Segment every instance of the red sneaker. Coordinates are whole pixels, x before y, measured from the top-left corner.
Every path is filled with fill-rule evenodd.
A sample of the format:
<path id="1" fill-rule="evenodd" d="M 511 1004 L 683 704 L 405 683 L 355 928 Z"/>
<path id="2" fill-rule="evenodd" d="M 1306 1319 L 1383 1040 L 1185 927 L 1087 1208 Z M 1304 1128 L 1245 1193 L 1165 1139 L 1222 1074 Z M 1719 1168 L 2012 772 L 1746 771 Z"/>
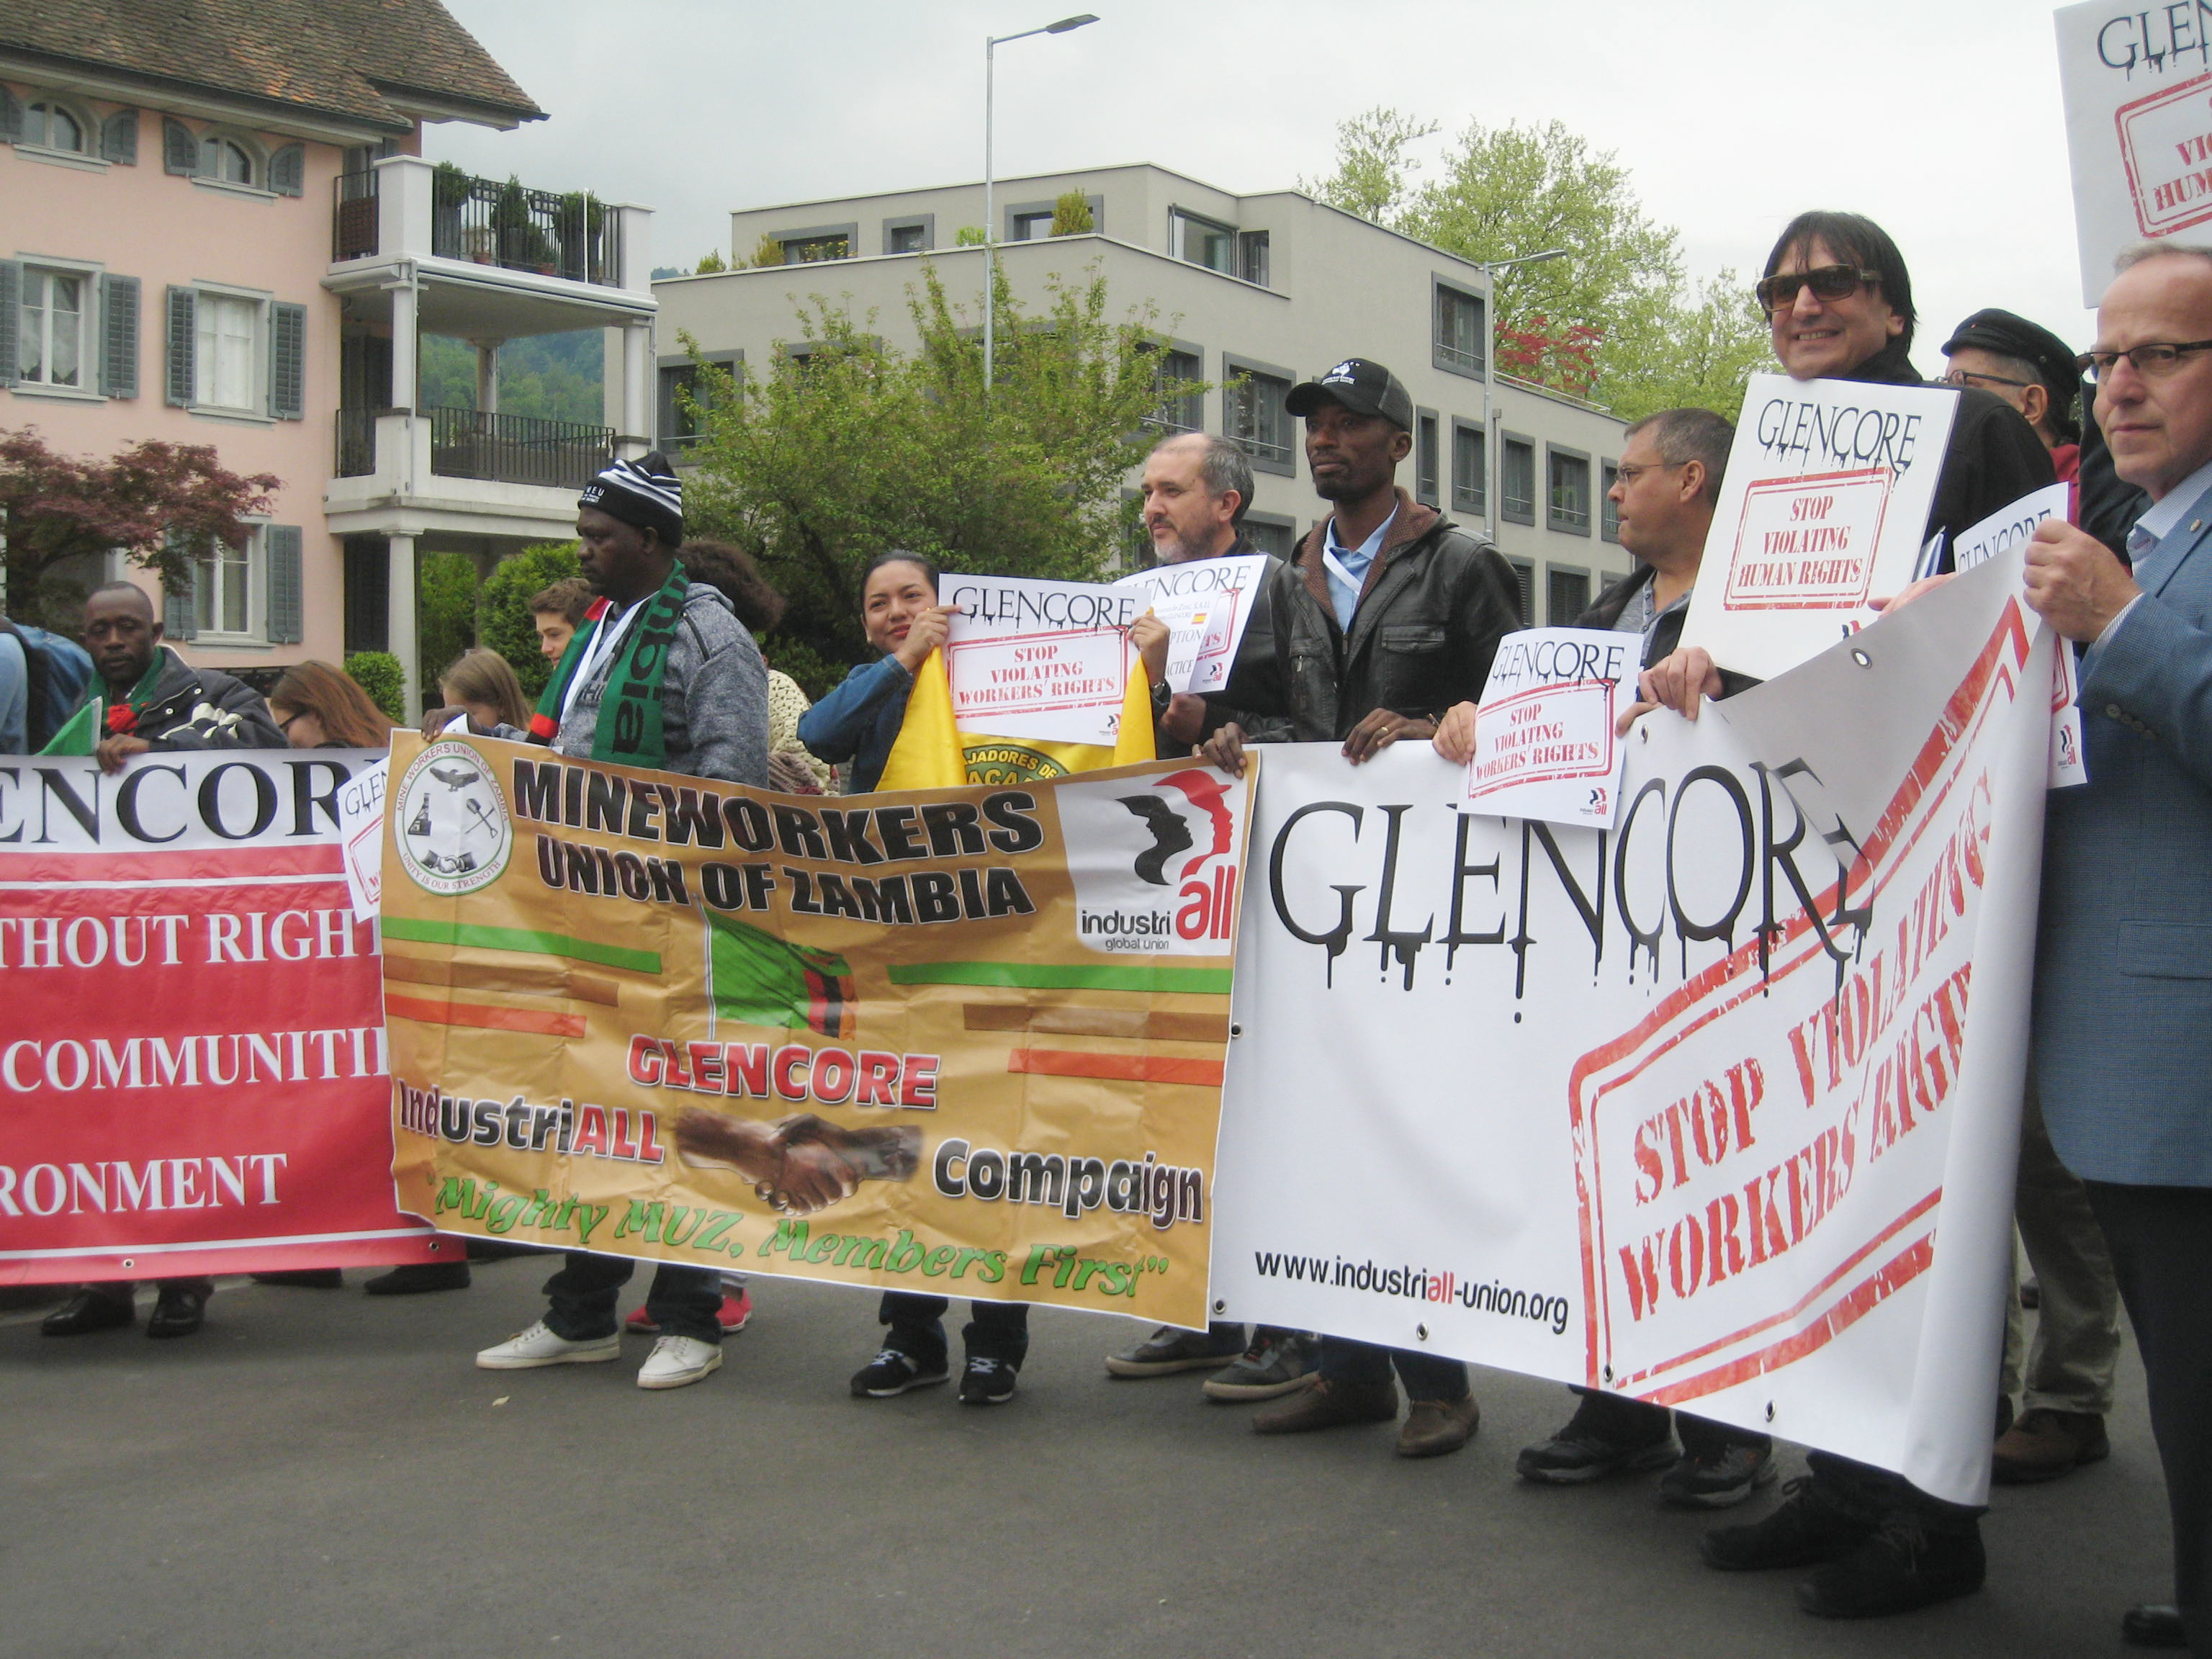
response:
<path id="1" fill-rule="evenodd" d="M 746 1328 L 753 1310 L 749 1291 L 742 1290 L 725 1295 L 717 1313 L 717 1322 L 725 1334 L 735 1334 Z M 629 1316 L 624 1327 L 629 1333 L 641 1334 L 657 1334 L 660 1328 L 643 1306 Z"/>

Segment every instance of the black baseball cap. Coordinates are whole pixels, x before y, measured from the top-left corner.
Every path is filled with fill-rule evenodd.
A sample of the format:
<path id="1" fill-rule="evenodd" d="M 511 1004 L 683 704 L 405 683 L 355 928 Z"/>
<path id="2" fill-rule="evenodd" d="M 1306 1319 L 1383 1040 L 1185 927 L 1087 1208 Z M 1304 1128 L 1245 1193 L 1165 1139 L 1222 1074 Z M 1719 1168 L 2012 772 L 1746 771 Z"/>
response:
<path id="1" fill-rule="evenodd" d="M 1409 432 L 1414 424 L 1414 406 L 1408 391 L 1389 368 L 1368 360 L 1354 358 L 1340 361 L 1316 380 L 1295 386 L 1285 398 L 1285 409 L 1293 416 L 1305 416 L 1325 400 L 1336 403 L 1357 415 L 1378 415 Z"/>
<path id="2" fill-rule="evenodd" d="M 1942 349 L 1946 356 L 1963 349 L 1978 349 L 2018 359 L 2033 366 L 2051 396 L 2052 407 L 2063 422 L 2066 421 L 2081 385 L 2075 352 L 2050 331 L 2008 311 L 1990 307 L 1973 313 L 1960 324 Z"/>

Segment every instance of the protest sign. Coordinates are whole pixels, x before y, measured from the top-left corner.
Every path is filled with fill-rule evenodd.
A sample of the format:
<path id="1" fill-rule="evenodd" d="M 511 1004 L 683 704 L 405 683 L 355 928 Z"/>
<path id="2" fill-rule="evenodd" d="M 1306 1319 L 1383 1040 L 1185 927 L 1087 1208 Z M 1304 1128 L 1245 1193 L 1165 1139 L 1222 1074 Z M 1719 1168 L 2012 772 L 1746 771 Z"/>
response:
<path id="1" fill-rule="evenodd" d="M 1477 714 L 1474 750 L 1467 768 L 1466 799 L 1484 812 L 1610 829 L 1618 810 L 1621 755 L 1613 730 L 1624 683 L 1632 693 L 1639 665 L 1640 635 L 1613 631 L 1559 628 L 1516 631 L 1500 641 Z"/>
<path id="2" fill-rule="evenodd" d="M 88 759 L 0 759 L 0 991 L 10 1012 L 0 1043 L 0 1283 L 98 1280 L 450 1259 L 455 1250 L 393 1209 L 389 1100 L 375 927 L 354 917 L 335 831 L 337 795 L 370 753 L 225 751 L 141 755 L 112 776 Z"/>
<path id="3" fill-rule="evenodd" d="M 350 900 L 356 919 L 367 920 L 376 915 L 380 899 L 384 801 L 388 770 L 388 763 L 380 757 L 340 787 L 337 796 L 337 831 Z"/>
<path id="4" fill-rule="evenodd" d="M 940 583 L 940 600 L 960 612 L 951 617 L 943 654 L 951 684 L 956 727 L 1006 738 L 1111 746 L 1120 725 L 1127 677 L 1134 668 L 1126 632 L 1146 607 L 1137 592 L 1109 586 L 1006 577 L 947 574 Z"/>
<path id="5" fill-rule="evenodd" d="M 1634 728 L 1613 832 L 1492 818 L 1455 806 L 1457 775 L 1427 749 L 1400 744 L 1355 769 L 1321 744 L 1271 750 L 1255 812 L 1222 1135 L 1213 1279 L 1218 1318 L 1263 1321 L 1449 1355 L 1670 1405 L 1898 1468 L 1938 1497 L 1979 1503 L 1989 1477 L 1989 1402 L 2006 1264 L 2039 865 L 2050 642 L 2020 601 L 2018 562 L 1996 559 L 1785 677 L 1686 721 L 1662 712 Z"/>
<path id="6" fill-rule="evenodd" d="M 1202 1326 L 1218 1115 L 1249 784 L 1191 763 L 1155 763 L 1019 787 L 972 787 L 818 801 L 576 760 L 489 738 L 395 739 L 383 915 L 400 1193 L 445 1229 L 635 1256 L 890 1288 L 1077 1306 Z"/>
<path id="7" fill-rule="evenodd" d="M 2045 520 L 2067 522 L 2071 486 L 2060 483 L 2033 492 L 1960 533 L 1954 546 L 1955 567 L 1962 572 L 1999 553 L 2021 550 Z M 2075 654 L 2070 645 L 2054 648 L 2048 784 L 2052 788 L 2073 787 L 2087 781 L 2078 698 L 2079 690 Z"/>
<path id="8" fill-rule="evenodd" d="M 1875 619 L 1868 600 L 1896 593 L 1912 580 L 1959 395 L 1952 390 L 1760 374 L 1751 377 L 1680 643 L 1702 647 L 1723 666 L 1763 680 L 1782 673 Z"/>
<path id="9" fill-rule="evenodd" d="M 1174 692 L 1204 694 L 1224 688 L 1269 560 L 1265 555 L 1188 561 L 1136 572 L 1114 585 L 1142 593 L 1152 613 L 1170 628 L 1171 634 L 1166 671 L 1167 684 Z"/>
<path id="10" fill-rule="evenodd" d="M 2097 306 L 2112 278 L 2114 257 L 2129 244 L 2186 233 L 2212 219 L 2212 41 L 2203 8 L 2183 5 L 2131 9 L 2114 0 L 2092 0 L 2057 10 L 2055 20 L 2075 212 L 2083 305 Z"/>

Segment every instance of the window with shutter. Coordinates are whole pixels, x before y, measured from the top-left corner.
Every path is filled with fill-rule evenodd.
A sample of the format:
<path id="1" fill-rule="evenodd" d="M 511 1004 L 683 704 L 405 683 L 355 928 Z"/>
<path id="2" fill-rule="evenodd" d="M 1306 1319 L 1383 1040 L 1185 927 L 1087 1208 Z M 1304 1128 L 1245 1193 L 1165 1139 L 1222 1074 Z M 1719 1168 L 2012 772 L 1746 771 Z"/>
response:
<path id="1" fill-rule="evenodd" d="M 189 575 L 178 586 L 164 582 L 163 632 L 167 640 L 189 641 L 197 637 L 193 599 Z M 169 544 L 173 550 L 178 549 L 179 544 L 173 535 Z"/>
<path id="2" fill-rule="evenodd" d="M 21 297 L 21 266 L 13 260 L 0 260 L 0 386 L 11 386 L 17 383 L 19 371 L 17 343 Z"/>
<path id="3" fill-rule="evenodd" d="M 267 634 L 271 643 L 299 643 L 303 637 L 302 568 L 302 532 L 300 526 L 270 525 L 264 532 L 268 568 Z"/>
<path id="4" fill-rule="evenodd" d="M 165 117 L 162 123 L 165 171 L 171 175 L 192 176 L 200 171 L 200 147 L 198 139 L 188 126 L 173 118 Z"/>
<path id="5" fill-rule="evenodd" d="M 110 398 L 136 398 L 138 394 L 138 368 L 140 279 L 106 274 L 100 279 L 101 335 L 100 390 Z"/>
<path id="6" fill-rule="evenodd" d="M 304 415 L 304 389 L 306 307 L 295 304 L 276 304 L 270 306 L 270 415 L 282 419 L 302 419 Z"/>
<path id="7" fill-rule="evenodd" d="M 0 142 L 15 143 L 21 137 L 23 125 L 23 110 L 21 103 L 6 87 L 0 87 Z"/>
<path id="8" fill-rule="evenodd" d="M 167 290 L 166 403 L 171 406 L 189 407 L 194 401 L 196 380 L 195 359 L 197 332 L 197 293 L 191 288 L 170 287 Z"/>
<path id="9" fill-rule="evenodd" d="M 305 147 L 299 143 L 293 143 L 277 150 L 269 161 L 268 188 L 275 193 L 290 197 L 301 197 L 304 192 Z"/>
<path id="10" fill-rule="evenodd" d="M 129 166 L 137 164 L 140 112 L 135 109 L 124 109 L 114 112 L 105 118 L 100 125 L 100 152 L 102 158 L 112 163 Z"/>

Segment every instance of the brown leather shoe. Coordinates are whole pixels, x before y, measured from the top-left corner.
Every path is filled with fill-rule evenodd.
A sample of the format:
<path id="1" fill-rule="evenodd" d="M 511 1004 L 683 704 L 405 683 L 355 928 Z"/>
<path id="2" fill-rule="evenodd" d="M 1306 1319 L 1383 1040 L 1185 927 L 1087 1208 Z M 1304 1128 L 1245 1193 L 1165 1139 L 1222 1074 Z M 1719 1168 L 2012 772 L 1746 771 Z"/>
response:
<path id="1" fill-rule="evenodd" d="M 1256 1413 L 1252 1421 L 1253 1431 L 1262 1434 L 1299 1433 L 1351 1425 L 1392 1421 L 1398 1413 L 1398 1395 L 1395 1383 L 1389 1381 L 1377 1384 L 1348 1384 L 1324 1377 L 1303 1391 Z"/>
<path id="2" fill-rule="evenodd" d="M 1407 1457 L 1430 1457 L 1453 1452 L 1463 1447 L 1474 1434 L 1480 1420 L 1479 1405 L 1471 1394 L 1452 1401 L 1416 1401 L 1410 1402 L 1406 1419 L 1401 1427 L 1396 1443 L 1397 1455 Z"/>
<path id="3" fill-rule="evenodd" d="M 2103 1418 L 2097 1414 L 2066 1413 L 2039 1407 L 2027 1411 L 1996 1442 L 1993 1449 L 1992 1480 L 1999 1484 L 2033 1484 L 2057 1479 L 2080 1465 L 2108 1457 L 2110 1448 Z"/>

